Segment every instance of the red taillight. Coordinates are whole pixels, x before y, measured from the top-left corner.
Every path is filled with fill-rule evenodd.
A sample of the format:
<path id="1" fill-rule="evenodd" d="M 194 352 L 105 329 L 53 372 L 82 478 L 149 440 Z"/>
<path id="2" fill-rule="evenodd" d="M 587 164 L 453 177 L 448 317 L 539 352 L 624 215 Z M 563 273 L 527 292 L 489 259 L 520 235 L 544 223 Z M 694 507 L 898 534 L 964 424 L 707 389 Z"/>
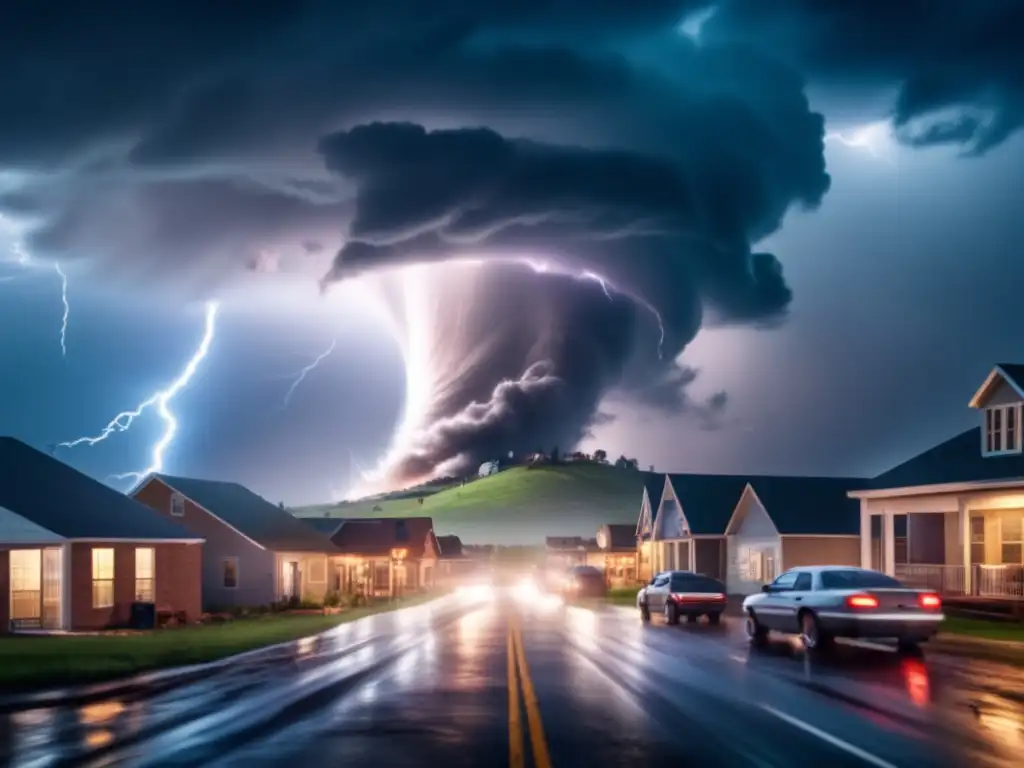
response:
<path id="1" fill-rule="evenodd" d="M 921 608 L 929 610 L 937 610 L 941 608 L 941 600 L 938 595 L 929 593 L 919 594 L 919 604 Z"/>
<path id="2" fill-rule="evenodd" d="M 703 602 L 722 602 L 726 600 L 726 595 L 721 593 L 671 593 L 672 600 L 678 603 Z"/>
<path id="3" fill-rule="evenodd" d="M 870 595 L 850 595 L 846 601 L 848 606 L 852 608 L 861 609 L 872 609 L 878 607 L 878 600 L 874 597 Z"/>

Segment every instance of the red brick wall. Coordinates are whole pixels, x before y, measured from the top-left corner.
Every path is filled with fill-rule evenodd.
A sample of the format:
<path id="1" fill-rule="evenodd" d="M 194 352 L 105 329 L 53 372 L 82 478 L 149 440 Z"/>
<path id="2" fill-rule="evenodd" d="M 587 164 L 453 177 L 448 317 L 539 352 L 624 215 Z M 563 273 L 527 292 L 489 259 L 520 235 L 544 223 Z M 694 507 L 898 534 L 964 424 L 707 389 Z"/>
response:
<path id="1" fill-rule="evenodd" d="M 135 598 L 135 546 L 152 546 L 155 551 L 155 585 L 157 607 L 176 611 L 184 611 L 191 621 L 201 615 L 201 564 L 202 548 L 200 544 L 142 544 L 131 543 L 72 543 L 71 550 L 70 598 L 71 602 L 71 630 L 92 630 L 126 625 L 130 617 L 131 604 Z M 114 549 L 114 607 L 94 609 L 92 605 L 92 551 L 93 547 Z"/>
<path id="2" fill-rule="evenodd" d="M 0 634 L 8 632 L 10 627 L 9 606 L 10 608 L 10 586 L 9 582 L 10 576 L 9 555 L 7 551 L 0 551 Z"/>

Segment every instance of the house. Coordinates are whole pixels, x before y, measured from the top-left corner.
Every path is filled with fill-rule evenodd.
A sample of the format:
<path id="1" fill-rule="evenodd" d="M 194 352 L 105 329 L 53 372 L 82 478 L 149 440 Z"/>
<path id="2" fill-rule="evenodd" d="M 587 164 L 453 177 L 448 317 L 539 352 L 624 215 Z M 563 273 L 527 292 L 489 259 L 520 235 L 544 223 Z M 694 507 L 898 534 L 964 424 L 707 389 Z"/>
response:
<path id="1" fill-rule="evenodd" d="M 455 582 L 464 577 L 477 571 L 480 567 L 480 561 L 466 555 L 463 551 L 463 546 L 459 537 L 455 535 L 435 536 L 439 552 L 435 576 L 436 583 Z"/>
<path id="2" fill-rule="evenodd" d="M 174 521 L 205 540 L 202 562 L 202 600 L 206 611 L 236 606 L 260 606 L 291 599 L 322 601 L 328 590 L 328 558 L 338 552 L 328 537 L 319 533 L 281 508 L 237 483 L 154 474 L 146 478 L 131 492 L 131 496 L 168 520 Z"/>
<path id="3" fill-rule="evenodd" d="M 665 475 L 652 472 L 645 474 L 644 489 L 642 495 L 641 507 L 635 534 L 635 539 L 637 543 L 637 575 L 640 582 L 648 582 L 654 574 L 652 555 L 654 545 L 651 541 L 653 526 L 665 484 Z"/>
<path id="4" fill-rule="evenodd" d="M 860 487 L 865 482 L 861 479 L 772 476 L 752 476 L 747 483 L 725 530 L 728 560 L 724 579 L 730 594 L 747 594 L 755 592 L 783 571 L 796 567 L 828 564 L 858 566 L 860 561 L 859 512 L 857 504 L 848 496 L 849 489 Z"/>
<path id="5" fill-rule="evenodd" d="M 489 461 L 481 464 L 478 470 L 478 477 L 484 477 L 499 473 L 499 461 Z"/>
<path id="6" fill-rule="evenodd" d="M 329 539 L 338 551 L 332 558 L 332 579 L 334 587 L 341 592 L 360 593 L 371 596 L 390 596 L 433 586 L 440 552 L 431 517 L 412 517 L 408 518 L 371 518 L 342 520 Z"/>
<path id="7" fill-rule="evenodd" d="M 633 525 L 607 524 L 598 529 L 596 539 L 597 547 L 604 558 L 600 567 L 604 570 L 607 583 L 613 587 L 622 587 L 634 585 L 637 580 L 637 566 L 638 550 L 635 529 Z"/>
<path id="8" fill-rule="evenodd" d="M 978 425 L 931 448 L 873 479 L 867 487 L 848 494 L 860 503 L 861 565 L 880 570 L 916 586 L 940 590 L 945 594 L 978 597 L 1024 599 L 1024 454 L 1022 450 L 1022 405 L 1024 401 L 1024 364 L 999 364 L 994 367 L 967 404 L 977 412 Z"/>
<path id="9" fill-rule="evenodd" d="M 564 572 L 577 565 L 592 565 L 603 569 L 604 561 L 604 556 L 599 550 L 596 539 L 587 539 L 577 536 L 550 536 L 545 538 L 545 566 L 548 571 Z"/>
<path id="10" fill-rule="evenodd" d="M 0 437 L 0 590 L 7 595 L 0 602 L 0 632 L 18 629 L 85 631 L 124 626 L 130 622 L 133 602 L 154 603 L 157 610 L 195 621 L 201 615 L 202 537 L 159 515 L 133 499 L 12 438 Z"/>
<path id="11" fill-rule="evenodd" d="M 725 581 L 730 594 L 751 594 L 786 569 L 802 565 L 859 563 L 858 509 L 849 501 L 848 490 L 864 486 L 862 479 L 737 475 L 670 474 L 662 477 L 660 497 L 652 480 L 645 488 L 638 525 L 641 578 L 650 578 L 642 562 L 645 548 L 650 553 L 650 574 L 663 570 L 691 570 Z"/>

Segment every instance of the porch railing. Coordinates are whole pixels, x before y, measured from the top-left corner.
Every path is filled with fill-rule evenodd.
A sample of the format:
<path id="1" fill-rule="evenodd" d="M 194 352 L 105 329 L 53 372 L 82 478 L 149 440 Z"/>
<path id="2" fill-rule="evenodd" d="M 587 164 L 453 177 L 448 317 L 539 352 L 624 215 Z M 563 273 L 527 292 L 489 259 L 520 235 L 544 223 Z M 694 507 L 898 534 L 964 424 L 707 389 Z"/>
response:
<path id="1" fill-rule="evenodd" d="M 959 565 L 933 565 L 897 564 L 895 577 L 907 586 L 916 589 L 932 590 L 945 595 L 965 595 L 965 588 L 964 567 Z"/>
<path id="2" fill-rule="evenodd" d="M 1024 565 L 987 565 L 975 564 L 971 566 L 971 582 L 969 591 L 965 589 L 965 567 L 960 565 L 935 565 L 897 564 L 895 577 L 911 588 L 934 590 L 942 595 L 1019 599 L 1024 599 Z"/>

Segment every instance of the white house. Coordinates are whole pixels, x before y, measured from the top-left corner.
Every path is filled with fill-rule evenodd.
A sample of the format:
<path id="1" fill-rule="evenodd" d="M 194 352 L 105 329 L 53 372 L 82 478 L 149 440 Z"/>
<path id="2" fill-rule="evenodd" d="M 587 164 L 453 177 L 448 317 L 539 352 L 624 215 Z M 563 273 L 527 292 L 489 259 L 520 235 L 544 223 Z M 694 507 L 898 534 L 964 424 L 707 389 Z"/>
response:
<path id="1" fill-rule="evenodd" d="M 848 494 L 860 503 L 861 563 L 919 586 L 940 590 L 946 594 L 1024 599 L 1024 455 L 1022 451 L 1022 406 L 1024 402 L 1024 364 L 996 364 L 968 404 L 977 411 L 979 425 L 940 444 L 875 478 L 867 488 Z"/>

